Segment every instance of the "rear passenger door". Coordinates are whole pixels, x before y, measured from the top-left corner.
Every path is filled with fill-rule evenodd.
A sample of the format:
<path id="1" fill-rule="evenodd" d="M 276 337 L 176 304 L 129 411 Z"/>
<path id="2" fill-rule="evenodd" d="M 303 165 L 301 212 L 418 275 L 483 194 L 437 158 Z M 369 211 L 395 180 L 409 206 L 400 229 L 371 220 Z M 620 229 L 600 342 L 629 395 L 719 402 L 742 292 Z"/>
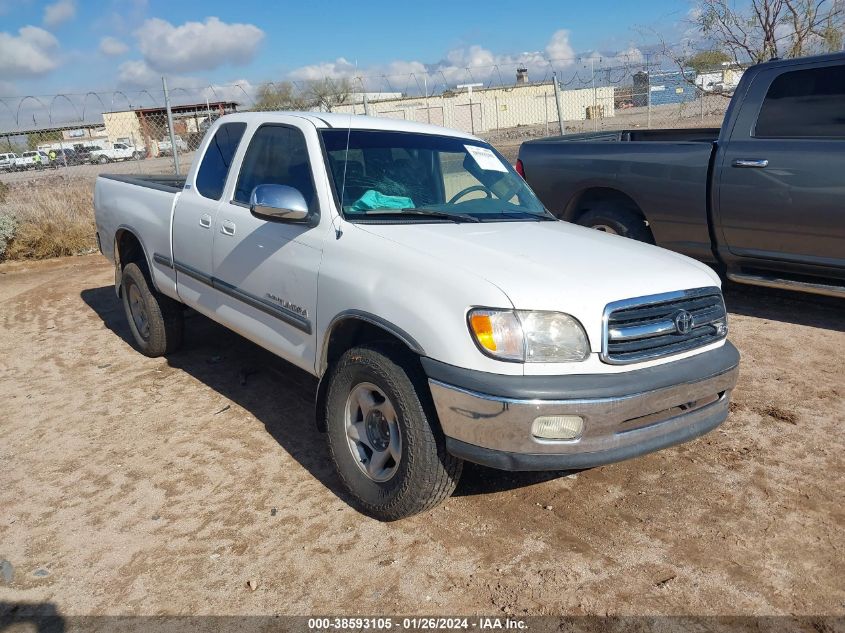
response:
<path id="1" fill-rule="evenodd" d="M 834 63 L 791 66 L 763 71 L 754 80 L 745 97 L 745 103 L 723 152 L 718 183 L 718 203 L 716 219 L 730 252 L 749 260 L 749 266 L 756 260 L 771 260 L 845 268 L 845 89 L 845 63 Z M 762 103 L 759 111 L 749 104 Z"/>
<path id="2" fill-rule="evenodd" d="M 194 182 L 186 184 L 178 199 L 173 220 L 173 265 L 177 274 L 177 291 L 183 302 L 206 313 L 215 309 L 214 295 L 211 289 L 212 265 L 212 249 L 215 223 L 229 171 L 247 124 L 242 121 L 222 124 L 206 146 Z"/>
<path id="3" fill-rule="evenodd" d="M 314 316 L 316 312 L 317 278 L 322 252 L 321 230 L 318 225 L 320 207 L 309 155 L 321 156 L 321 150 L 313 125 L 303 122 L 260 124 L 249 141 L 230 200 L 221 205 L 214 232 L 213 255 L 214 286 L 222 294 L 216 319 L 285 359 L 307 370 L 313 370 L 315 338 L 313 331 Z M 303 222 L 292 222 L 261 217 L 251 214 L 249 202 L 254 187 L 264 184 L 279 184 L 294 187 L 304 196 L 309 208 L 309 219 Z"/>

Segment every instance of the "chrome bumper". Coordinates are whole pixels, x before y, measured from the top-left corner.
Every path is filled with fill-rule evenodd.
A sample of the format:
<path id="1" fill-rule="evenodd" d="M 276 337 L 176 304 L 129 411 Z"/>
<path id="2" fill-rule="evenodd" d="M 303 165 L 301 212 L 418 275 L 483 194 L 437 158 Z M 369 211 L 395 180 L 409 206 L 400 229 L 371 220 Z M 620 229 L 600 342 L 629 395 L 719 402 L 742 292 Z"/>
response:
<path id="1" fill-rule="evenodd" d="M 429 382 L 435 406 L 451 452 L 468 459 L 496 467 L 518 470 L 538 470 L 588 467 L 627 458 L 691 439 L 721 424 L 727 417 L 730 394 L 736 383 L 738 375 L 738 354 L 736 363 L 718 373 L 672 385 L 653 389 L 643 384 L 643 390 L 632 394 L 573 399 L 530 399 L 495 396 L 445 383 L 430 377 Z M 531 426 L 536 417 L 548 415 L 580 415 L 584 420 L 584 431 L 578 439 L 565 441 L 538 439 L 531 434 Z"/>

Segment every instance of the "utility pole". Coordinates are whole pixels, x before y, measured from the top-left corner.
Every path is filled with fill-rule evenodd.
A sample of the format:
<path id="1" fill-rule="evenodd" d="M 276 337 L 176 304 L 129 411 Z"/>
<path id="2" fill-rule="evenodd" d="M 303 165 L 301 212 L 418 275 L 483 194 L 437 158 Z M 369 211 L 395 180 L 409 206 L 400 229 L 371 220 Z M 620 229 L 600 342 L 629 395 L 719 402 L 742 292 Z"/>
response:
<path id="1" fill-rule="evenodd" d="M 553 78 L 554 92 L 558 117 L 560 134 L 565 135 L 565 129 L 561 99 L 561 93 L 559 84 L 556 78 L 556 73 L 553 71 Z"/>
<path id="2" fill-rule="evenodd" d="M 173 121 L 166 79 L 163 75 L 162 78 L 163 88 L 169 134 L 174 165 L 174 173 L 178 178 L 180 175 L 180 171 L 178 157 L 178 150 L 175 138 Z"/>

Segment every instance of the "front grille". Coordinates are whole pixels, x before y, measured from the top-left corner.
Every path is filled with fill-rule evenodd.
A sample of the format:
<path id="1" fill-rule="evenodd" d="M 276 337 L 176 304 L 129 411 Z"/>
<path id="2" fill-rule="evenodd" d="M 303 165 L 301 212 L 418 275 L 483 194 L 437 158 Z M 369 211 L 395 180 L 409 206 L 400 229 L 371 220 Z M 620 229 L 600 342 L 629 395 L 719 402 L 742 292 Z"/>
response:
<path id="1" fill-rule="evenodd" d="M 720 289 L 713 287 L 642 297 L 612 303 L 605 307 L 602 360 L 614 364 L 622 364 L 660 358 L 704 346 L 724 338 L 727 333 L 726 310 Z"/>

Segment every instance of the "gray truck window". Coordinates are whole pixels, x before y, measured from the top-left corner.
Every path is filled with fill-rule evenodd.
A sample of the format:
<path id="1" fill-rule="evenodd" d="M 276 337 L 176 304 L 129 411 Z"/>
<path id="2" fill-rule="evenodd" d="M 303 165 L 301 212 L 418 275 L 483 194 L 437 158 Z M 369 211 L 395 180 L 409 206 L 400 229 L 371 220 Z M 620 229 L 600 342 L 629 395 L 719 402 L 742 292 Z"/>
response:
<path id="1" fill-rule="evenodd" d="M 222 125 L 218 130 L 209 144 L 199 168 L 196 180 L 196 190 L 204 197 L 215 200 L 219 200 L 222 194 L 233 157 L 246 128 L 246 123 L 236 122 Z"/>
<path id="2" fill-rule="evenodd" d="M 300 191 L 308 204 L 309 210 L 314 210 L 315 200 L 315 190 L 309 160 L 309 156 L 304 136 L 299 129 L 278 125 L 264 125 L 256 131 L 246 152 L 235 192 L 234 199 L 239 202 L 248 203 L 252 192 L 256 186 L 264 184 L 277 184 L 291 186 Z"/>
<path id="3" fill-rule="evenodd" d="M 845 138 L 845 65 L 839 65 L 788 72 L 779 75 L 771 84 L 762 105 L 755 129 L 755 136 L 759 138 Z"/>

